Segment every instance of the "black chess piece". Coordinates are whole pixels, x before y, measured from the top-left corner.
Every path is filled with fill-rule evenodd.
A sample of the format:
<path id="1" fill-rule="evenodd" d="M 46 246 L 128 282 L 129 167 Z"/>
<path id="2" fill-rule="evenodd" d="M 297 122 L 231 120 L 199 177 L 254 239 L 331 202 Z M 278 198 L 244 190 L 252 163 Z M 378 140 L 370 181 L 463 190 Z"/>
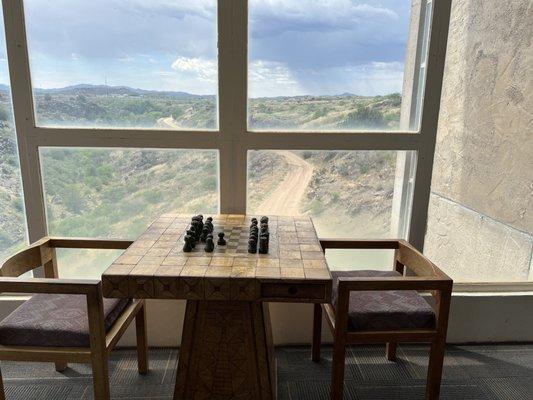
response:
<path id="1" fill-rule="evenodd" d="M 260 220 L 261 224 L 262 223 L 268 224 L 269 220 L 269 218 L 265 216 L 262 216 Z"/>
<path id="2" fill-rule="evenodd" d="M 267 236 L 266 235 L 262 235 L 259 240 L 259 253 L 262 254 L 268 254 L 269 248 L 269 241 Z"/>
<path id="3" fill-rule="evenodd" d="M 200 228 L 200 221 L 197 219 L 193 219 L 191 222 L 191 227 L 194 228 L 194 233 L 195 231 L 194 237 L 193 235 L 195 241 L 198 241 L 201 233 L 202 233 L 202 230 Z"/>
<path id="4" fill-rule="evenodd" d="M 219 237 L 217 244 L 221 246 L 225 246 L 227 243 L 225 239 L 224 240 L 225 233 L 223 232 L 219 232 L 218 235 L 218 239 Z"/>
<path id="5" fill-rule="evenodd" d="M 205 252 L 213 252 L 214 250 L 214 243 L 213 238 L 214 237 L 210 236 L 206 238 L 206 244 L 204 248 Z"/>
<path id="6" fill-rule="evenodd" d="M 191 252 L 193 247 L 192 244 L 193 239 L 190 235 L 186 235 L 184 238 L 184 241 L 183 252 Z"/>
<path id="7" fill-rule="evenodd" d="M 253 254 L 257 253 L 257 239 L 252 237 L 251 236 L 248 242 L 248 253 Z"/>
<path id="8" fill-rule="evenodd" d="M 257 225 L 258 223 L 257 217 L 256 219 L 255 217 L 251 219 L 251 224 L 253 225 Z"/>
<path id="9" fill-rule="evenodd" d="M 200 237 L 200 241 L 202 242 L 206 242 L 207 237 L 209 233 L 208 227 L 206 226 L 204 226 L 202 233 Z"/>
<path id="10" fill-rule="evenodd" d="M 207 220 L 205 224 L 204 223 L 204 227 L 207 227 L 209 233 L 213 232 L 214 228 L 214 227 L 211 221 Z"/>
<path id="11" fill-rule="evenodd" d="M 195 236 L 196 236 L 195 232 L 194 227 L 190 227 L 189 231 L 188 229 L 186 233 L 186 234 L 191 237 L 191 240 L 190 240 L 192 248 L 195 248 L 196 244 Z"/>
<path id="12" fill-rule="evenodd" d="M 213 218 L 212 217 L 208 217 L 206 220 L 207 222 L 211 222 L 212 223 L 213 222 Z"/>

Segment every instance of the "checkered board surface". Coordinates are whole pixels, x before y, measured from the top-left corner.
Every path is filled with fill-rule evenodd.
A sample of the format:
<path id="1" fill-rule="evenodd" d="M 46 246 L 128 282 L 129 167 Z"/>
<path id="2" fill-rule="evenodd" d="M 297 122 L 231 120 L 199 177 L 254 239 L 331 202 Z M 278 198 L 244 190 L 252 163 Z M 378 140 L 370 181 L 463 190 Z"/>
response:
<path id="1" fill-rule="evenodd" d="M 331 276 L 313 224 L 309 217 L 288 217 L 268 216 L 270 237 L 268 254 L 248 254 L 249 228 L 253 217 L 260 219 L 261 216 L 245 215 L 204 215 L 204 221 L 209 216 L 213 217 L 215 250 L 210 253 L 204 251 L 205 243 L 198 242 L 192 252 L 183 252 L 184 237 L 191 221 L 191 215 L 165 214 L 155 221 L 150 226 L 108 269 L 102 277 L 104 295 L 111 297 L 163 298 L 168 297 L 184 298 L 181 291 L 187 289 L 180 286 L 200 279 L 220 281 L 236 279 L 259 280 L 267 279 L 282 282 L 293 282 L 331 284 Z M 222 230 L 225 234 L 226 246 L 217 245 L 218 235 Z M 165 291 L 172 293 L 164 295 L 158 292 L 157 287 L 160 283 Z"/>
<path id="2" fill-rule="evenodd" d="M 220 254 L 249 255 L 248 250 L 248 244 L 250 231 L 248 226 L 220 223 L 222 222 L 217 222 L 214 226 L 213 237 L 214 235 L 215 248 L 214 252 Z M 269 252 L 277 253 L 277 230 L 275 226 L 270 232 L 269 251 Z M 196 253 L 200 252 L 204 255 L 210 255 L 204 251 L 205 243 L 198 242 L 194 250 L 192 250 Z M 217 243 L 218 241 L 218 232 L 224 232 L 225 234 L 226 245 L 219 246 Z"/>

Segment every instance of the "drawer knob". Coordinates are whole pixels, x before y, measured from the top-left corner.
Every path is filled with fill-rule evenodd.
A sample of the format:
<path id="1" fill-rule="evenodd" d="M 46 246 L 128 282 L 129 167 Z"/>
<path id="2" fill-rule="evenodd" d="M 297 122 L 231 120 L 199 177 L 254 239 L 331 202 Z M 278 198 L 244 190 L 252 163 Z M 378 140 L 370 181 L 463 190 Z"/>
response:
<path id="1" fill-rule="evenodd" d="M 290 286 L 288 290 L 289 294 L 292 295 L 296 295 L 298 292 L 298 288 L 294 286 Z"/>

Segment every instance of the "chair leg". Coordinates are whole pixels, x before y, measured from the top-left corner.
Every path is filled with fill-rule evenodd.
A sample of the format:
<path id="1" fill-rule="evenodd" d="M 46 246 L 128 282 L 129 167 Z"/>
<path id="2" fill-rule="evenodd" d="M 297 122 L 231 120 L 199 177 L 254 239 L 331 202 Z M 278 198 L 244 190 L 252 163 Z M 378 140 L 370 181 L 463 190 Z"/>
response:
<path id="1" fill-rule="evenodd" d="M 93 378 L 94 398 L 96 400 L 110 400 L 109 380 L 108 361 L 107 356 L 103 356 L 99 359 L 93 358 L 92 363 L 91 361 L 92 367 Z"/>
<path id="2" fill-rule="evenodd" d="M 439 398 L 442 376 L 443 364 L 444 360 L 445 348 L 445 341 L 438 341 L 433 343 L 432 343 L 431 347 L 428 371 L 426 391 L 426 400 L 438 400 Z"/>
<path id="3" fill-rule="evenodd" d="M 389 361 L 396 361 L 397 355 L 397 343 L 395 342 L 388 342 L 386 345 L 386 356 Z"/>
<path id="4" fill-rule="evenodd" d="M 5 400 L 5 393 L 4 388 L 2 375 L 0 369 L 0 400 Z"/>
<path id="5" fill-rule="evenodd" d="M 322 317 L 322 308 L 321 304 L 314 304 L 313 330 L 312 355 L 312 362 L 319 362 L 320 360 L 321 345 Z"/>
<path id="6" fill-rule="evenodd" d="M 345 366 L 346 344 L 336 339 L 335 340 L 333 348 L 332 371 L 331 394 L 331 400 L 343 400 L 343 394 L 344 376 Z"/>
<path id="7" fill-rule="evenodd" d="M 137 350 L 138 362 L 138 372 L 141 374 L 146 374 L 149 368 L 148 355 L 147 327 L 146 314 L 146 306 L 144 303 L 135 317 L 136 327 Z"/>
<path id="8" fill-rule="evenodd" d="M 64 372 L 68 367 L 68 363 L 66 362 L 55 362 L 55 368 L 57 372 Z"/>

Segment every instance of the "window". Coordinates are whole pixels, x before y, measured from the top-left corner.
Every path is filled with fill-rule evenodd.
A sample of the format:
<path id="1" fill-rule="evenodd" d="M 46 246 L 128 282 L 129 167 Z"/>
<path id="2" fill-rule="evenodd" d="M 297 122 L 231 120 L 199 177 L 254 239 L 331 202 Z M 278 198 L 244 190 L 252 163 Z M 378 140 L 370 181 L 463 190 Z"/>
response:
<path id="1" fill-rule="evenodd" d="M 174 1 L 108 0 L 3 2 L 4 13 L 10 16 L 6 23 L 10 68 L 22 72 L 12 79 L 16 123 L 24 140 L 19 143 L 25 187 L 30 189 L 28 227 L 32 239 L 45 235 L 135 238 L 155 216 L 167 211 L 243 213 L 249 211 L 278 212 L 282 201 L 284 213 L 304 213 L 313 216 L 320 235 L 339 237 L 407 237 L 417 246 L 422 245 L 426 221 L 424 212 L 411 213 L 411 207 L 427 208 L 429 158 L 425 138 L 435 134 L 437 117 L 425 118 L 424 127 L 415 122 L 427 107 L 438 107 L 439 92 L 427 97 L 427 88 L 438 89 L 448 18 L 447 2 L 438 2 L 427 8 L 428 1 L 388 0 L 369 2 L 360 0 L 288 1 L 272 0 L 226 1 L 220 0 Z M 64 276 L 97 276 L 110 257 L 91 251 L 83 252 L 60 251 L 60 268 Z M 431 26 L 437 33 L 426 44 Z M 379 262 L 388 262 L 390 254 L 382 254 Z M 350 259 L 338 256 L 338 266 Z"/>
<path id="2" fill-rule="evenodd" d="M 304 6 L 301 1 L 278 1 L 250 0 L 250 11 L 249 124 L 252 130 L 399 130 L 403 98 L 403 86 L 406 82 L 405 69 L 408 46 L 416 47 L 417 41 L 409 41 L 409 31 L 412 9 L 411 0 L 388 0 L 377 2 L 351 1 L 310 1 Z"/>
<path id="3" fill-rule="evenodd" d="M 72 237 L 109 237 L 134 239 L 144 231 L 150 222 L 164 212 L 218 212 L 218 164 L 217 155 L 215 151 L 158 150 L 123 150 L 42 148 L 41 153 L 43 178 L 47 210 L 48 230 L 52 235 Z M 57 252 L 60 277 L 72 277 L 97 278 L 122 251 L 61 249 Z"/>
<path id="4" fill-rule="evenodd" d="M 3 18 L 4 14 L 0 13 L 0 208 L 1 212 L 0 219 L 0 261 L 12 254 L 26 243 L 26 225 L 24 211 L 19 163 L 17 151 L 17 142 L 13 119 L 9 77 L 6 53 Z"/>
<path id="5" fill-rule="evenodd" d="M 154 2 L 135 0 L 85 0 L 79 1 L 59 0 L 51 2 L 42 0 L 27 0 L 25 3 L 29 50 L 37 124 L 41 126 L 136 127 L 163 129 L 217 129 L 217 109 L 216 0 L 195 1 L 179 0 L 169 2 Z"/>
<path id="6" fill-rule="evenodd" d="M 400 218 L 408 219 L 411 203 L 394 205 L 402 200 L 403 180 L 397 181 L 396 165 L 398 159 L 402 160 L 406 155 L 391 151 L 255 151 L 249 153 L 248 180 L 248 212 L 256 214 L 295 215 L 304 214 L 311 215 L 319 236 L 323 238 L 393 238 L 402 237 L 405 233 L 400 231 Z M 346 268 L 350 269 L 391 268 L 394 252 L 387 250 L 328 250 L 325 254 L 331 269 Z M 398 213 L 397 210 L 407 208 L 404 214 Z"/>

